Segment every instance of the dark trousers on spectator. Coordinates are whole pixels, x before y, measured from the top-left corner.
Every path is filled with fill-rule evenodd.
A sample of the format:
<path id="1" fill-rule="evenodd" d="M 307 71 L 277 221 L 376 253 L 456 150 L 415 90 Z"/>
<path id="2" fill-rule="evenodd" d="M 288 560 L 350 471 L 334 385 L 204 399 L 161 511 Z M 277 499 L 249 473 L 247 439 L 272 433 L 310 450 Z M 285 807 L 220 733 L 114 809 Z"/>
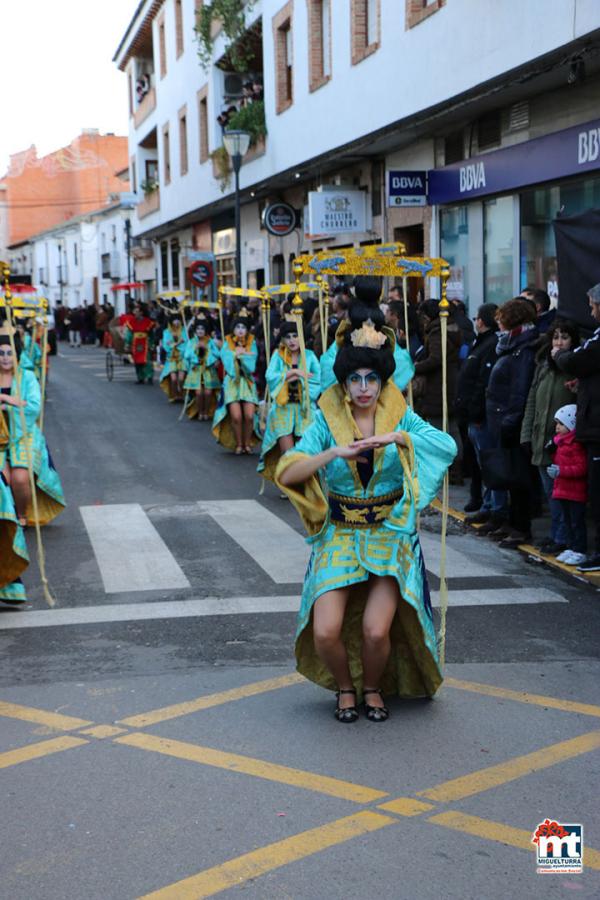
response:
<path id="1" fill-rule="evenodd" d="M 586 507 L 584 502 L 564 500 L 560 499 L 560 503 L 563 514 L 564 524 L 566 532 L 565 544 L 567 544 L 567 548 L 576 552 L 586 554 L 587 550 Z"/>
<path id="2" fill-rule="evenodd" d="M 588 477 L 590 508 L 595 530 L 595 540 L 594 551 L 596 554 L 600 553 L 600 443 L 592 443 L 587 444 L 588 456 Z"/>

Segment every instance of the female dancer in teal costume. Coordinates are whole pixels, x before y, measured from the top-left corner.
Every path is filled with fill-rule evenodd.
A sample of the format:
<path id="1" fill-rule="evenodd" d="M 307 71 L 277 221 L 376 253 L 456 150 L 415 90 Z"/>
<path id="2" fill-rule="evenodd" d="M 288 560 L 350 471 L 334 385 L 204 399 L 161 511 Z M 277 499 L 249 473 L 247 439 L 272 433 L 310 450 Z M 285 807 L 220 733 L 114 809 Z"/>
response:
<path id="1" fill-rule="evenodd" d="M 307 374 L 298 368 L 300 364 L 300 352 L 296 316 L 293 321 L 283 321 L 280 331 L 281 345 L 272 357 L 266 372 L 266 380 L 270 395 L 271 402 L 257 471 L 269 480 L 273 480 L 276 467 L 281 455 L 294 446 L 295 442 L 304 432 L 313 419 L 315 409 L 314 405 L 320 393 L 320 370 L 318 358 L 311 350 L 306 350 Z M 308 377 L 308 402 L 305 398 L 305 373 Z"/>
<path id="2" fill-rule="evenodd" d="M 256 342 L 248 327 L 248 318 L 242 310 L 232 324 L 232 332 L 226 336 L 217 358 L 209 356 L 206 364 L 210 365 L 221 359 L 225 373 L 221 395 L 213 420 L 212 431 L 218 442 L 238 455 L 252 452 L 252 448 L 258 439 L 254 432 L 254 418 L 258 401 L 256 386 L 253 378 L 258 356 Z"/>
<path id="3" fill-rule="evenodd" d="M 417 514 L 436 496 L 446 471 L 457 452 L 453 438 L 429 425 L 408 408 L 400 391 L 391 379 L 395 366 L 389 338 L 382 332 L 383 316 L 377 305 L 367 306 L 355 300 L 350 312 L 351 323 L 337 356 L 334 369 L 338 383 L 322 394 L 315 420 L 295 447 L 280 460 L 275 479 L 301 513 L 313 549 L 305 577 L 296 635 L 297 670 L 325 688 L 337 690 L 336 718 L 343 723 L 358 719 L 357 696 L 364 695 L 366 718 L 379 723 L 389 718 L 382 692 L 408 697 L 433 696 L 442 680 L 424 564 L 416 528 Z"/>
<path id="4" fill-rule="evenodd" d="M 161 344 L 162 349 L 165 356 L 165 362 L 160 377 L 160 386 L 171 402 L 183 400 L 183 386 L 186 375 L 184 356 L 188 341 L 186 333 L 182 326 L 181 319 L 177 316 L 173 316 L 163 334 Z"/>
<path id="5" fill-rule="evenodd" d="M 321 383 L 321 391 L 324 392 L 337 382 L 334 372 L 334 365 L 339 347 L 343 342 L 343 337 L 347 324 L 347 320 L 343 320 L 336 333 L 336 339 L 323 354 L 320 359 Z M 415 368 L 409 352 L 394 342 L 393 352 L 395 367 L 393 374 L 393 381 L 401 391 L 405 390 L 415 374 Z M 381 288 L 379 282 L 375 279 L 358 276 L 354 282 L 354 292 L 357 299 L 367 303 L 377 303 L 381 294 Z"/>
<path id="6" fill-rule="evenodd" d="M 14 361 L 9 335 L 0 333 L 0 394 L 9 434 L 8 442 L 0 451 L 0 469 L 13 494 L 19 525 L 34 524 L 33 508 L 29 478 L 26 440 L 33 465 L 39 524 L 45 525 L 58 515 L 66 506 L 59 476 L 52 463 L 44 437 L 37 424 L 41 406 L 40 386 L 34 372 L 18 368 L 18 359 Z M 23 435 L 20 405 L 24 411 L 26 431 Z M 15 340 L 17 355 L 20 356 L 20 341 Z M 16 378 L 19 378 L 19 392 L 21 400 L 17 398 Z"/>
<path id="7" fill-rule="evenodd" d="M 0 600 L 8 604 L 17 605 L 24 603 L 26 599 L 25 589 L 20 577 L 23 571 L 27 568 L 29 559 L 23 531 L 18 522 L 12 494 L 5 477 L 0 472 Z M 3 445 L 2 436 L 8 434 L 0 424 L 0 447 Z M 1 353 L 4 347 L 0 347 Z"/>
<path id="8" fill-rule="evenodd" d="M 219 390 L 221 383 L 214 363 L 210 365 L 206 364 L 208 359 L 217 360 L 219 353 L 219 347 L 211 336 L 213 328 L 212 322 L 203 314 L 196 316 L 191 326 L 190 339 L 185 349 L 184 360 L 188 372 L 183 389 L 194 393 L 194 399 L 188 404 L 186 412 L 190 419 L 197 418 L 201 421 L 208 421 L 214 412 L 214 402 L 215 392 Z"/>

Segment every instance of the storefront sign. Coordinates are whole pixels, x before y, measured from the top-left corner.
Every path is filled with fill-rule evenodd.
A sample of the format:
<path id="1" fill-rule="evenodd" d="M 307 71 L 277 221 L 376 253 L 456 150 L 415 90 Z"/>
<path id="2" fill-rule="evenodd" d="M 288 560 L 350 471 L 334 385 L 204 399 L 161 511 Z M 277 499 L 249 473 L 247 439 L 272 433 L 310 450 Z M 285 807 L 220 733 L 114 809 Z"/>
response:
<path id="1" fill-rule="evenodd" d="M 204 290 L 207 286 L 211 285 L 214 279 L 214 267 L 212 262 L 207 260 L 208 261 L 196 260 L 190 267 L 189 274 L 191 282 L 196 286 Z"/>
<path id="2" fill-rule="evenodd" d="M 518 188 L 600 169 L 600 120 L 588 123 L 515 145 L 439 169 L 428 171 L 429 188 L 428 197 L 430 204 L 443 204 L 512 190 Z"/>
<path id="3" fill-rule="evenodd" d="M 388 172 L 388 207 L 426 206 L 426 197 L 427 173 L 423 171 L 401 171 L 393 170 Z"/>
<path id="4" fill-rule="evenodd" d="M 262 223 L 265 229 L 272 235 L 282 237 L 288 235 L 294 231 L 298 224 L 296 210 L 288 204 L 283 202 L 277 202 L 266 206 L 262 215 Z"/>
<path id="5" fill-rule="evenodd" d="M 367 228 L 366 219 L 366 192 L 353 190 L 339 190 L 335 191 L 318 191 L 309 193 L 309 224 L 308 233 L 312 235 L 321 235 L 326 236 L 357 232 L 365 232 Z"/>

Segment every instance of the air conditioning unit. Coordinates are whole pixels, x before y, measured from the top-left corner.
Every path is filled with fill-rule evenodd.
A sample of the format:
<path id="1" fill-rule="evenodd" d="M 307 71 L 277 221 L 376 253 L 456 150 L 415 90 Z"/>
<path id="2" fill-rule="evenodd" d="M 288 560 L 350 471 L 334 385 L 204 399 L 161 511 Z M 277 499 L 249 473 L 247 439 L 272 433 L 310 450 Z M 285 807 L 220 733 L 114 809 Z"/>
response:
<path id="1" fill-rule="evenodd" d="M 226 73 L 224 76 L 224 96 L 229 99 L 240 98 L 243 94 L 243 87 L 244 79 L 239 73 Z"/>

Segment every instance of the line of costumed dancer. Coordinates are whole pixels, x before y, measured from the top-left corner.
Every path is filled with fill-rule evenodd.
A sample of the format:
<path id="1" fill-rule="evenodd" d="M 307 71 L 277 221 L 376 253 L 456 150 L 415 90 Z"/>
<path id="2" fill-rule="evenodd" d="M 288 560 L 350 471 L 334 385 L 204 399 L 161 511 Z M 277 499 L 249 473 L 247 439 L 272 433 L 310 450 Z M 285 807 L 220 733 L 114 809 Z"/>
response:
<path id="1" fill-rule="evenodd" d="M 390 716 L 383 696 L 432 697 L 443 682 L 426 572 L 417 530 L 417 514 L 435 498 L 458 449 L 452 437 L 420 418 L 407 404 L 403 394 L 415 372 L 409 352 L 397 345 L 394 331 L 386 327 L 380 306 L 381 278 L 357 276 L 348 318 L 339 325 L 334 342 L 319 360 L 310 349 L 302 350 L 296 314 L 285 317 L 279 330 L 279 343 L 266 370 L 266 417 L 261 427 L 255 379 L 258 350 L 244 307 L 234 317 L 222 342 L 212 337 L 212 320 L 195 317 L 187 335 L 178 316 L 173 317 L 162 339 L 166 363 L 160 380 L 171 400 L 181 399 L 184 391 L 193 394 L 187 413 L 204 421 L 212 417 L 212 432 L 220 444 L 238 455 L 250 453 L 263 434 L 258 473 L 278 486 L 296 508 L 307 531 L 312 551 L 304 582 L 295 639 L 298 671 L 317 684 L 336 692 L 335 717 L 344 724 L 357 721 L 360 700 L 370 721 L 383 722 Z"/>
<path id="2" fill-rule="evenodd" d="M 43 526 L 52 521 L 66 506 L 60 478 L 55 468 L 39 423 L 42 407 L 42 396 L 40 382 L 43 367 L 47 365 L 40 348 L 39 324 L 34 325 L 36 333 L 32 334 L 20 321 L 10 334 L 8 322 L 4 321 L 0 329 L 0 601 L 13 605 L 20 605 L 26 601 L 25 587 L 20 577 L 30 563 L 23 529 L 27 526 Z M 31 464 L 35 494 L 35 505 L 33 500 L 29 468 Z"/>

